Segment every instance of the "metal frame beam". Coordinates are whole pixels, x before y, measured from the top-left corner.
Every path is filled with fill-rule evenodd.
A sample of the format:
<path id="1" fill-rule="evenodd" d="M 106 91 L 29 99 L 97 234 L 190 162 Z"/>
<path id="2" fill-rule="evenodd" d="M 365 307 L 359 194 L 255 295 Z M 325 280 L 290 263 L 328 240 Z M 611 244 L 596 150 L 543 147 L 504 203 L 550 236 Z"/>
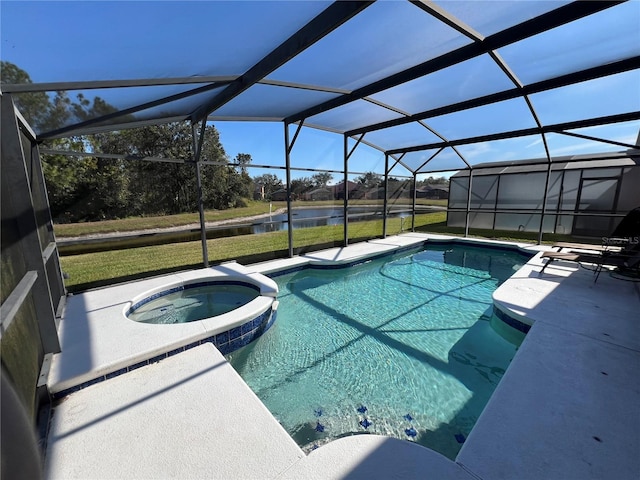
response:
<path id="1" fill-rule="evenodd" d="M 331 32 L 373 3 L 369 1 L 336 1 L 272 51 L 240 77 L 236 79 L 210 101 L 196 109 L 191 115 L 192 120 L 197 121 L 207 117 L 211 113 L 237 96 L 261 80 L 282 65 Z M 288 120 L 285 124 L 296 123 Z M 296 121 L 301 120 L 305 117 L 300 117 Z"/>
<path id="2" fill-rule="evenodd" d="M 348 149 L 348 141 L 349 137 L 347 135 L 343 135 L 343 174 L 344 188 L 343 211 L 343 246 L 347 248 L 348 244 L 348 162 L 350 155 L 354 152 L 356 145 L 350 153 Z M 363 134 L 358 141 L 362 140 Z"/>
<path id="3" fill-rule="evenodd" d="M 629 121 L 640 120 L 640 112 L 631 112 L 627 113 L 593 118 L 557 124 L 518 130 L 454 140 L 444 142 L 420 145 L 398 149 L 387 150 L 388 154 L 400 154 L 406 152 L 411 152 L 477 143 L 498 140 L 548 133 L 559 133 L 565 130 L 575 129 Z"/>
<path id="4" fill-rule="evenodd" d="M 303 118 L 309 118 L 315 115 L 393 87 L 436 71 L 465 61 L 559 26 L 617 5 L 621 1 L 591 2 L 576 1 L 521 23 L 485 38 L 480 42 L 475 42 L 431 60 L 425 62 L 355 90 L 351 93 L 322 103 L 299 112 L 287 118 L 288 122 L 295 122 Z"/>
<path id="5" fill-rule="evenodd" d="M 167 78 L 158 78 L 115 80 L 85 81 L 65 82 L 49 82 L 17 84 L 1 84 L 0 91 L 4 93 L 28 93 L 79 90 L 106 89 L 133 87 L 166 86 L 205 83 L 227 84 L 235 80 L 238 76 L 198 76 Z"/>
<path id="6" fill-rule="evenodd" d="M 484 36 L 449 13 L 438 5 L 431 1 L 427 0 L 410 0 L 414 5 L 428 13 L 455 30 L 476 42 L 484 40 Z"/>
<path id="7" fill-rule="evenodd" d="M 292 140 L 289 137 L 289 124 L 285 122 L 284 127 L 285 157 L 286 172 L 285 173 L 286 177 L 287 207 L 287 221 L 288 243 L 288 255 L 291 259 L 294 255 L 294 250 L 293 246 L 294 242 L 293 235 L 293 216 L 291 202 L 291 160 L 290 155 L 301 129 L 303 125 L 303 121 L 298 124 Z"/>
<path id="8" fill-rule="evenodd" d="M 215 89 L 221 86 L 217 84 L 210 84 L 183 92 L 140 104 L 129 108 L 98 117 L 82 122 L 51 131 L 40 134 L 39 138 L 44 139 L 49 138 L 58 137 L 64 134 L 68 135 L 82 133 L 83 128 L 88 127 L 114 119 L 135 113 L 172 102 Z"/>
<path id="9" fill-rule="evenodd" d="M 45 138 L 42 134 L 38 136 L 38 141 L 41 141 L 45 139 L 66 138 L 77 135 L 89 135 L 106 132 L 111 132 L 121 130 L 145 127 L 148 126 L 164 124 L 175 122 L 187 121 L 188 117 L 185 115 L 175 116 L 161 118 L 127 122 L 93 126 L 77 130 L 71 129 L 53 135 L 50 131 Z"/>
<path id="10" fill-rule="evenodd" d="M 405 117 L 391 120 L 348 131 L 345 133 L 353 135 L 393 127 L 438 116 L 457 112 L 491 104 L 541 92 L 599 78 L 606 76 L 625 72 L 640 68 L 640 55 L 631 58 L 591 68 L 526 85 L 445 106 L 411 114 Z"/>
<path id="11" fill-rule="evenodd" d="M 201 168 L 202 169 L 201 156 L 206 128 L 206 119 L 201 122 L 200 132 L 198 136 L 196 123 L 192 123 L 192 142 L 193 156 L 192 160 L 195 165 L 197 192 L 197 197 L 199 216 L 203 262 L 205 268 L 209 267 L 207 239 L 206 225 L 204 208 Z"/>
<path id="12" fill-rule="evenodd" d="M 388 183 L 389 161 L 389 154 L 385 154 L 385 164 L 384 171 L 385 169 L 384 182 L 384 189 L 383 212 L 383 227 L 382 238 L 386 238 L 387 234 L 387 220 L 388 198 Z"/>

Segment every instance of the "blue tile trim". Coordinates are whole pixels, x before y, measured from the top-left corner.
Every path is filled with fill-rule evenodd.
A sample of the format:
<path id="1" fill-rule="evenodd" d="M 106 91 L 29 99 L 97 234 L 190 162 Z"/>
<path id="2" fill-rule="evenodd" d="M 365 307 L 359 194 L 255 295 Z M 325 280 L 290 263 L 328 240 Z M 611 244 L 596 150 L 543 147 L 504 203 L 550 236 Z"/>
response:
<path id="1" fill-rule="evenodd" d="M 506 245 L 483 243 L 478 243 L 466 241 L 458 239 L 453 239 L 451 240 L 428 240 L 425 245 L 449 245 L 453 244 L 466 247 L 486 249 L 506 251 L 519 254 L 528 259 L 532 258 L 535 254 L 535 252 L 531 252 L 523 249 L 515 245 Z"/>
<path id="2" fill-rule="evenodd" d="M 219 345 L 230 342 L 229 341 L 229 332 L 227 331 L 216 335 L 213 341 L 214 345 Z"/>
<path id="3" fill-rule="evenodd" d="M 127 367 L 125 367 L 105 375 L 105 379 L 109 379 L 120 375 L 126 373 L 127 373 L 128 370 Z"/>
<path id="4" fill-rule="evenodd" d="M 276 314 L 270 306 L 267 310 L 254 319 L 248 321 L 241 325 L 226 332 L 223 332 L 155 356 L 149 359 L 141 361 L 129 366 L 85 382 L 53 394 L 52 395 L 53 399 L 57 400 L 87 387 L 118 376 L 150 364 L 156 363 L 164 359 L 200 345 L 207 343 L 211 343 L 224 355 L 231 353 L 236 350 L 247 345 L 265 333 L 273 324 L 276 318 Z"/>
<path id="5" fill-rule="evenodd" d="M 307 265 L 301 265 L 303 266 L 298 266 L 285 269 L 276 271 L 269 273 L 265 273 L 264 275 L 270 278 L 273 278 L 305 270 L 309 266 Z"/>
<path id="6" fill-rule="evenodd" d="M 146 361 L 142 361 L 128 367 L 128 371 L 132 371 L 136 369 L 140 368 L 149 364 L 147 359 Z"/>
<path id="7" fill-rule="evenodd" d="M 167 354 L 166 353 L 162 353 L 164 354 L 159 355 L 148 360 L 149 364 L 158 362 L 163 359 L 167 358 Z"/>
<path id="8" fill-rule="evenodd" d="M 229 341 L 232 341 L 238 338 L 242 335 L 242 330 L 241 325 L 230 330 L 229 331 Z"/>
<path id="9" fill-rule="evenodd" d="M 511 317 L 499 309 L 494 305 L 493 311 L 495 316 L 503 322 L 515 329 L 520 331 L 524 333 L 528 333 L 531 327 L 530 325 L 524 323 L 517 319 Z"/>
<path id="10" fill-rule="evenodd" d="M 193 288 L 198 288 L 206 286 L 216 285 L 227 286 L 242 286 L 251 288 L 256 291 L 260 292 L 260 288 L 256 285 L 252 283 L 242 281 L 230 280 L 210 280 L 206 281 L 198 282 L 184 285 L 185 290 Z"/>

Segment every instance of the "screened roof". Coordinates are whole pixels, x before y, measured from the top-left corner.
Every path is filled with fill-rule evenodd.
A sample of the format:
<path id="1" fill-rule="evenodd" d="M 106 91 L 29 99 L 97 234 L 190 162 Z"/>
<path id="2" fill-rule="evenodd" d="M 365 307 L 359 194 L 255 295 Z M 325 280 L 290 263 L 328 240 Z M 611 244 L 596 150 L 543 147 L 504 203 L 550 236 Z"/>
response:
<path id="1" fill-rule="evenodd" d="M 32 84 L 2 84 L 3 93 L 68 91 L 70 95 L 99 96 L 119 111 L 89 119 L 72 118 L 62 129 L 36 132 L 41 140 L 174 121 L 279 121 L 344 134 L 384 151 L 413 173 L 457 170 L 473 167 L 478 149 L 497 149 L 496 161 L 555 157 L 587 151 L 595 152 L 637 148 L 640 125 L 640 2 L 532 1 L 396 1 L 368 2 L 281 1 L 123 2 L 2 2 L 2 59 L 12 61 L 29 72 L 40 66 Z M 579 139 L 582 151 L 570 152 Z M 24 56 L 13 58 L 15 48 Z"/>

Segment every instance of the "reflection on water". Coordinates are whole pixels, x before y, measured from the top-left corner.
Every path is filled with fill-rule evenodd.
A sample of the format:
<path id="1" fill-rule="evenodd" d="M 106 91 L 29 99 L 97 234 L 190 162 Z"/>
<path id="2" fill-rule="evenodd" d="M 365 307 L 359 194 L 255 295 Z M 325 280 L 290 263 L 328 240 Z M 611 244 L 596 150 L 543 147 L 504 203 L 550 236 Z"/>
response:
<path id="1" fill-rule="evenodd" d="M 287 213 L 282 213 L 263 217 L 246 224 L 240 224 L 232 227 L 208 229 L 208 237 L 213 238 L 258 233 L 274 232 L 287 229 Z M 324 207 L 322 208 L 298 208 L 293 210 L 292 221 L 295 229 L 320 226 L 343 225 L 344 211 L 342 207 Z M 383 209 L 381 205 L 371 207 L 349 207 L 349 222 L 382 219 L 383 215 Z M 398 217 L 402 215 L 407 216 L 407 211 L 389 211 L 388 218 Z"/>

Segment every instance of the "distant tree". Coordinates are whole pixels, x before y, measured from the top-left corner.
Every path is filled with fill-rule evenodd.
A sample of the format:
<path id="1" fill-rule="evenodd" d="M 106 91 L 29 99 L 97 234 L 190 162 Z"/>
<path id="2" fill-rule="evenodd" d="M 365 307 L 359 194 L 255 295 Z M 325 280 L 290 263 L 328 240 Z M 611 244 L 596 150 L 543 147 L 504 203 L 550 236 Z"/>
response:
<path id="1" fill-rule="evenodd" d="M 310 178 L 313 182 L 315 188 L 326 188 L 327 184 L 333 179 L 333 174 L 326 172 L 320 172 L 315 174 Z"/>
<path id="2" fill-rule="evenodd" d="M 184 163 L 153 162 L 133 160 L 127 161 L 125 168 L 130 181 L 128 205 L 133 215 L 151 214 L 172 214 L 197 210 L 197 193 L 195 167 L 193 161 L 191 126 L 184 122 L 172 123 L 122 131 L 94 137 L 95 148 L 106 153 L 123 153 L 133 157 L 157 157 L 184 161 Z M 204 208 L 224 209 L 233 206 L 242 196 L 247 197 L 250 181 L 247 175 L 223 165 L 204 165 L 201 170 Z M 202 159 L 214 162 L 227 163 L 226 154 L 220 142 L 217 130 L 212 124 L 205 129 L 202 151 Z"/>
<path id="3" fill-rule="evenodd" d="M 254 184 L 264 186 L 264 191 L 265 199 L 270 201 L 272 193 L 285 187 L 282 182 L 276 175 L 272 174 L 264 174 L 253 178 Z"/>
<path id="4" fill-rule="evenodd" d="M 43 155 L 42 162 L 52 215 L 56 221 L 90 220 L 115 217 L 122 213 L 123 200 L 126 196 L 126 181 L 121 167 L 111 162 L 89 157 L 72 157 L 61 155 Z M 43 92 L 14 94 L 15 104 L 30 125 L 39 133 L 58 129 L 75 120 L 83 120 L 112 112 L 116 110 L 97 96 L 91 102 L 79 93 L 74 101 L 64 92 L 57 92 L 51 96 Z M 0 74 L 3 83 L 28 84 L 33 82 L 28 73 L 11 63 L 2 61 L 0 65 Z M 84 150 L 85 138 L 77 137 L 49 140 L 43 143 L 48 147 L 70 150 Z"/>
<path id="5" fill-rule="evenodd" d="M 356 178 L 356 182 L 363 186 L 366 189 L 374 188 L 379 186 L 383 180 L 382 176 L 373 172 L 366 172 L 366 173 Z"/>
<path id="6" fill-rule="evenodd" d="M 250 164 L 252 160 L 252 158 L 250 154 L 242 153 L 238 153 L 235 158 L 234 157 L 233 163 L 239 163 L 241 172 L 246 174 L 247 172 L 247 168 L 246 166 Z"/>
<path id="7" fill-rule="evenodd" d="M 445 177 L 441 176 L 441 177 L 436 178 L 433 183 L 436 184 L 444 185 L 448 185 L 450 180 Z"/>
<path id="8" fill-rule="evenodd" d="M 291 191 L 295 196 L 299 196 L 313 189 L 315 185 L 315 183 L 311 178 L 307 177 L 300 177 L 302 178 L 291 180 Z"/>
<path id="9" fill-rule="evenodd" d="M 50 110 L 50 105 L 49 98 L 45 92 L 38 92 L 34 93 L 26 93 L 14 95 L 14 100 L 16 105 L 29 124 L 38 131 L 41 126 L 46 120 Z M 12 63 L 4 61 L 0 61 L 0 80 L 2 84 L 28 84 L 33 83 L 28 73 Z"/>
<path id="10" fill-rule="evenodd" d="M 79 156 L 43 155 L 43 167 L 52 213 L 56 221 L 88 221 L 137 215 L 182 213 L 197 210 L 197 195 L 195 166 L 193 162 L 191 127 L 186 122 L 182 122 L 47 141 L 47 145 L 68 150 L 123 154 L 133 157 L 161 157 L 183 161 L 171 163 Z M 79 93 L 73 100 L 63 91 L 50 96 L 43 92 L 15 95 L 16 106 L 38 133 L 52 131 L 72 123 L 96 118 L 114 112 L 115 108 L 99 97 L 90 99 Z M 202 165 L 204 208 L 224 209 L 240 204 L 251 192 L 251 179 L 246 172 L 246 167 L 251 161 L 251 155 L 242 153 L 235 160 L 242 165 L 239 171 L 226 165 Z M 218 163 L 229 163 L 215 126 L 209 125 L 205 130 L 202 158 Z M 28 73 L 13 64 L 2 61 L 0 65 L 1 83 L 32 83 Z M 130 119 L 124 115 L 120 120 Z"/>
<path id="11" fill-rule="evenodd" d="M 431 185 L 449 185 L 450 182 L 448 178 L 442 176 L 440 177 L 435 177 L 431 176 L 421 181 L 417 182 L 418 187 L 422 186 Z"/>

